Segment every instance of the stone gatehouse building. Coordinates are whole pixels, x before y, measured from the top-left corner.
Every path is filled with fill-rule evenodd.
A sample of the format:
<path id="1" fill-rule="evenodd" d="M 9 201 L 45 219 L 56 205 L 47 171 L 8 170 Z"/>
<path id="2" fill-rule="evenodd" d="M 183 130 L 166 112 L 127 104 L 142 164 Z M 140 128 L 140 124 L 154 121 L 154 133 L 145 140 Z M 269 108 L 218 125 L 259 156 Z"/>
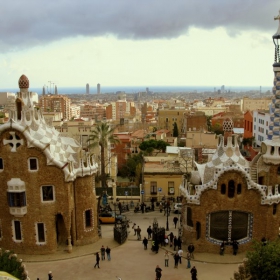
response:
<path id="1" fill-rule="evenodd" d="M 33 254 L 45 254 L 55 252 L 59 245 L 65 246 L 70 253 L 73 246 L 88 244 L 98 240 L 98 229 L 94 177 L 98 166 L 94 161 L 93 157 L 83 152 L 79 143 L 74 139 L 67 137 L 63 137 L 52 127 L 47 125 L 40 111 L 34 108 L 32 97 L 33 93 L 28 91 L 29 81 L 27 77 L 22 75 L 19 80 L 19 91 L 16 96 L 15 110 L 11 111 L 9 121 L 0 126 L 0 178 L 1 182 L 0 211 L 0 247 L 11 249 L 18 253 Z"/>

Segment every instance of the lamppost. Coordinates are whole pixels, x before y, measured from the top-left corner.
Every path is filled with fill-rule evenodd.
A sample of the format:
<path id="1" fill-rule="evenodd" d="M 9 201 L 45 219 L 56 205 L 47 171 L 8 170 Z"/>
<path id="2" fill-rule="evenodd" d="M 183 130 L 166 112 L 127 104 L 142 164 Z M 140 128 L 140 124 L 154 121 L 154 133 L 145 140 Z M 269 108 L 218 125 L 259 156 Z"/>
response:
<path id="1" fill-rule="evenodd" d="M 117 221 L 116 216 L 116 208 L 117 204 L 118 203 L 114 202 L 114 209 L 115 223 L 115 228 L 116 226 L 116 219 Z"/>
<path id="2" fill-rule="evenodd" d="M 169 231 L 169 223 L 168 219 L 170 212 L 170 207 L 169 203 L 166 203 L 166 218 L 167 216 L 166 225 L 166 231 Z"/>

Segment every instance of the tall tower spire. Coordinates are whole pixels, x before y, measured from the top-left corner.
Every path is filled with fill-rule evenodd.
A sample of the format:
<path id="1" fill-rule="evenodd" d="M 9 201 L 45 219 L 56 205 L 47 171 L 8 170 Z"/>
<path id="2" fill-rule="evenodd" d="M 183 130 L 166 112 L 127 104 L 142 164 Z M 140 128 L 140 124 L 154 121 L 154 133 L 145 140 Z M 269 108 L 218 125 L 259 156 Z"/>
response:
<path id="1" fill-rule="evenodd" d="M 279 20 L 279 24 L 277 32 L 272 36 L 275 47 L 275 55 L 273 67 L 274 75 L 274 79 L 273 94 L 271 110 L 270 123 L 269 128 L 268 139 L 273 140 L 279 139 L 280 141 L 280 63 L 279 50 L 280 28 L 280 12 L 279 10 L 279 15 L 273 19 L 278 20 Z"/>
<path id="2" fill-rule="evenodd" d="M 279 50 L 280 28 L 280 10 L 279 15 L 273 18 L 279 21 L 278 31 L 272 36 L 273 42 L 275 46 L 275 54 L 273 67 L 274 75 L 273 96 L 271 105 L 270 116 L 270 120 L 268 136 L 268 140 L 263 141 L 261 145 L 261 151 L 263 155 L 263 159 L 265 163 L 280 164 L 280 59 Z"/>

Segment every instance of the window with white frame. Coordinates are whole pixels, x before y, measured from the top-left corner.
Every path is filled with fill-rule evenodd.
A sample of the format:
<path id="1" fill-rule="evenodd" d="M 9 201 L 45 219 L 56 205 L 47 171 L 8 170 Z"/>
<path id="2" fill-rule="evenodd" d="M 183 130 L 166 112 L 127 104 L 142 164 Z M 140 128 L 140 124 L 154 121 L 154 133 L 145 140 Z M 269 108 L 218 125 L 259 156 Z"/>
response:
<path id="1" fill-rule="evenodd" d="M 174 181 L 169 181 L 168 184 L 168 194 L 170 195 L 174 195 L 175 191 L 174 186 Z"/>
<path id="2" fill-rule="evenodd" d="M 46 242 L 45 233 L 45 227 L 44 223 L 36 223 L 36 229 L 37 243 L 44 243 Z"/>
<path id="3" fill-rule="evenodd" d="M 26 206 L 26 196 L 25 191 L 23 192 L 8 192 L 8 199 L 9 207 L 22 207 Z"/>
<path id="4" fill-rule="evenodd" d="M 13 235 L 13 239 L 15 242 L 19 242 L 22 241 L 22 233 L 21 222 L 17 220 L 13 220 L 12 223 Z"/>
<path id="5" fill-rule="evenodd" d="M 28 167 L 30 171 L 37 171 L 38 169 L 38 159 L 36 158 L 29 158 L 28 161 Z"/>
<path id="6" fill-rule="evenodd" d="M 44 185 L 40 187 L 42 188 L 41 189 L 42 201 L 45 202 L 50 202 L 55 200 L 54 190 L 54 186 L 50 185 Z"/>
<path id="7" fill-rule="evenodd" d="M 88 227 L 92 227 L 92 210 L 90 209 L 88 210 L 86 210 L 85 213 L 85 218 L 84 216 L 85 220 L 85 225 L 86 229 Z"/>
<path id="8" fill-rule="evenodd" d="M 151 181 L 150 184 L 150 193 L 153 194 L 157 194 L 157 182 L 155 181 Z"/>

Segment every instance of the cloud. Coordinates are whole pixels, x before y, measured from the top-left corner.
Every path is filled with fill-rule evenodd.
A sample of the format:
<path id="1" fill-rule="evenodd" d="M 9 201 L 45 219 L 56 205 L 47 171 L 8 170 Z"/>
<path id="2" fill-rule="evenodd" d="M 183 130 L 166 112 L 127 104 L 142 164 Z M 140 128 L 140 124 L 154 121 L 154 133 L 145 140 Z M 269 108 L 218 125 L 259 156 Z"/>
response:
<path id="1" fill-rule="evenodd" d="M 206 29 L 213 29 L 219 27 L 224 27 L 229 35 L 233 36 L 245 30 L 257 30 L 270 32 L 272 36 L 279 26 L 274 22 L 273 17 L 277 15 L 280 7 L 278 0 L 225 0 L 149 0 L 63 0 L 47 1 L 43 0 L 12 0 L 1 4 L 0 31 L 0 50 L 4 52 L 29 48 L 33 46 L 43 45 L 66 38 L 81 36 L 105 36 L 110 34 L 122 39 L 135 39 L 174 38 L 187 33 L 190 27 L 194 27 Z"/>

